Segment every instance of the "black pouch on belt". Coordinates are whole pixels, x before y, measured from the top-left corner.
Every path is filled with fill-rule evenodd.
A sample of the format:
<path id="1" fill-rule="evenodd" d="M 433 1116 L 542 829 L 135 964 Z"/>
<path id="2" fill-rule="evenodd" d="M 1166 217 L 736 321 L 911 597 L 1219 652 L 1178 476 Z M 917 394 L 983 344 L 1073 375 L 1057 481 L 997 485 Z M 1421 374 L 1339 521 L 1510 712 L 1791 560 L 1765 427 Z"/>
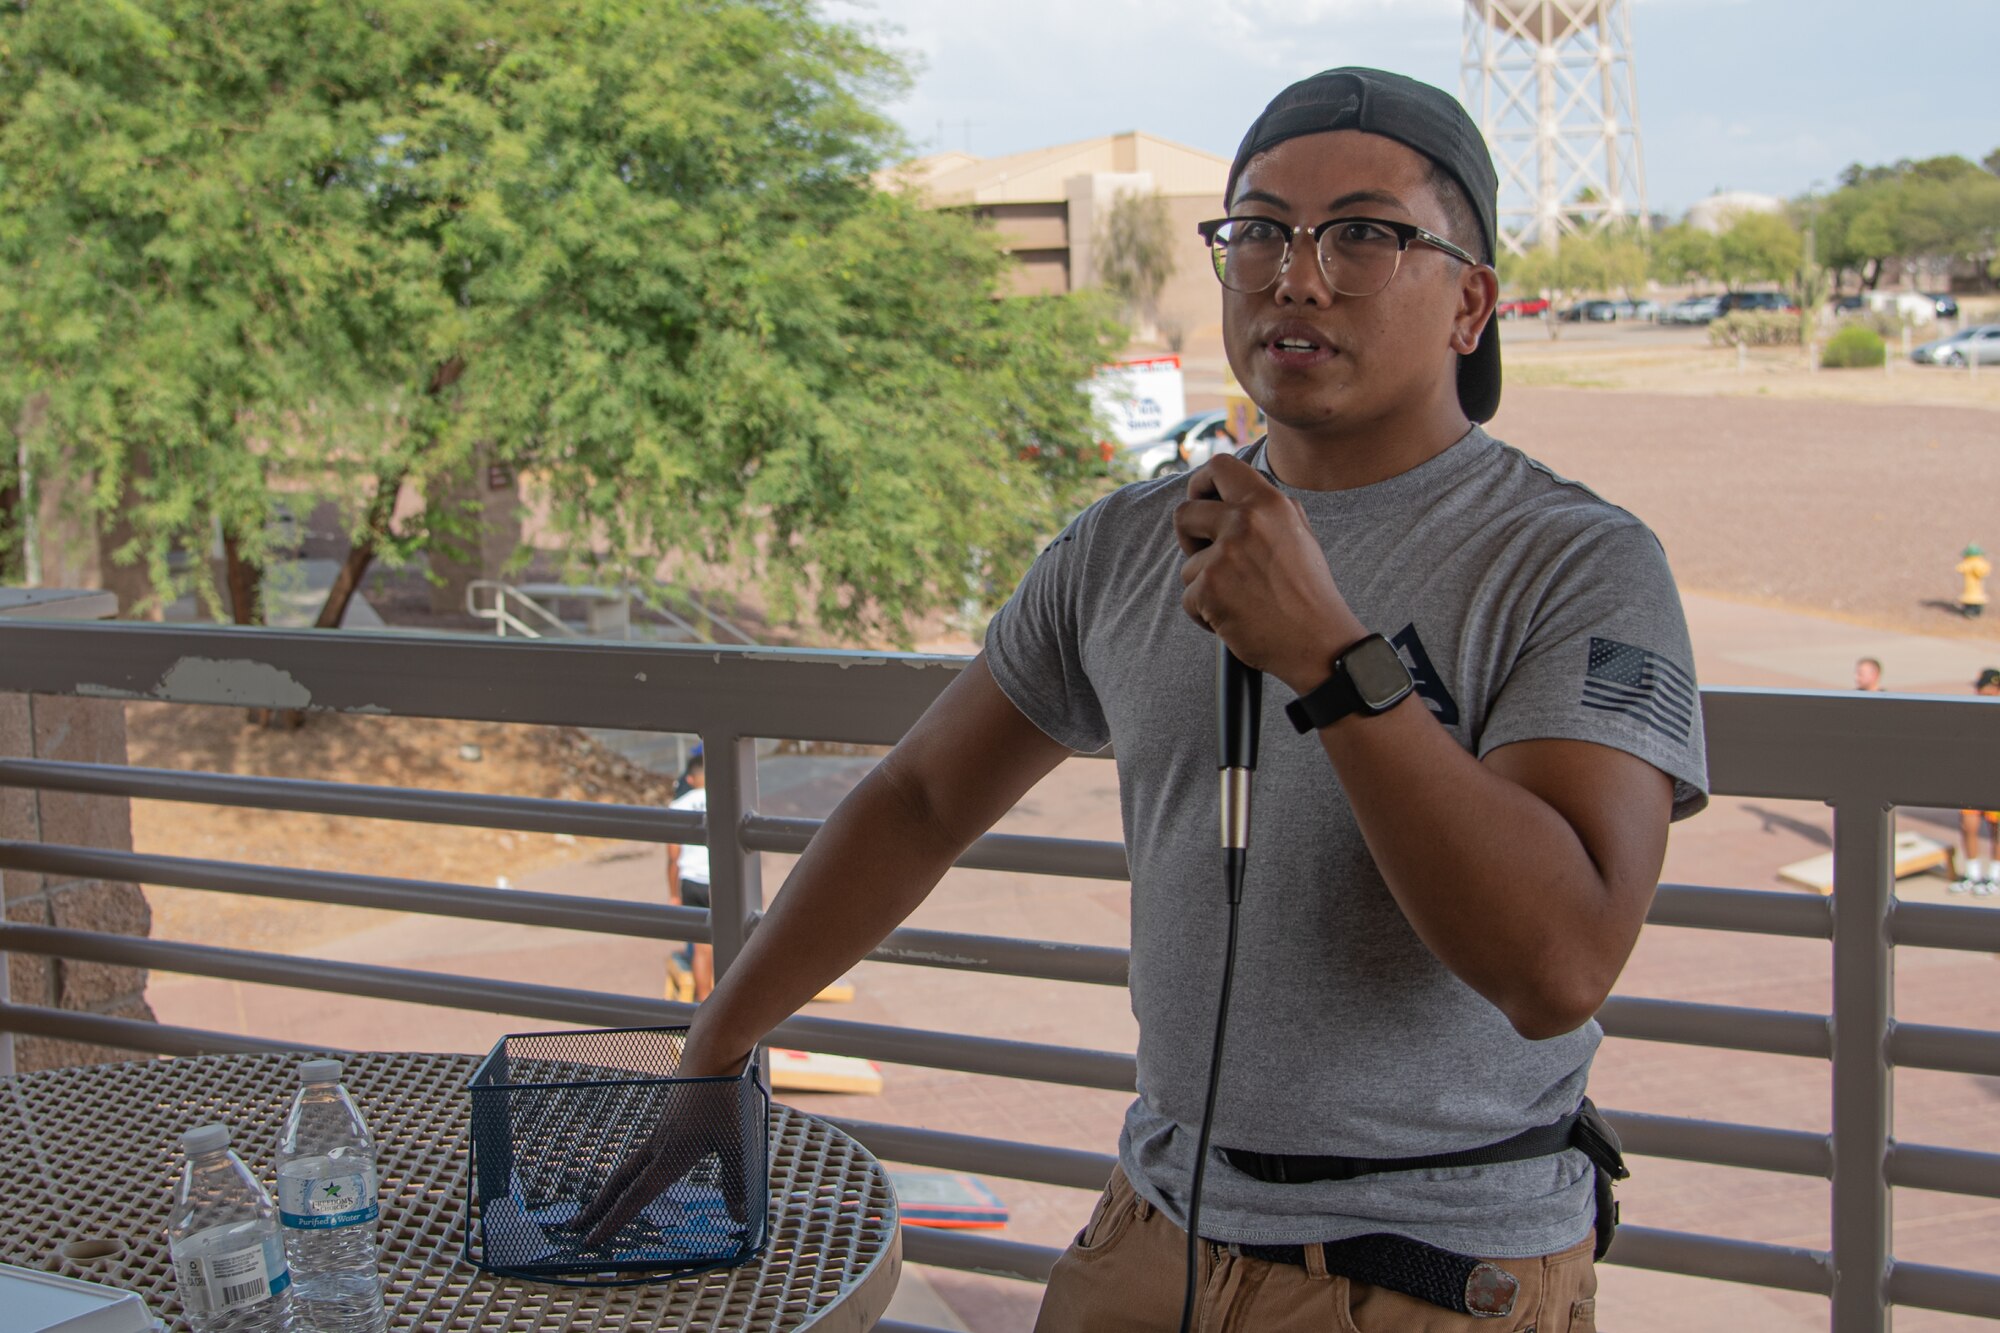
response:
<path id="1" fill-rule="evenodd" d="M 1393 1159 L 1259 1153 L 1225 1148 L 1219 1151 L 1234 1168 L 1269 1183 L 1300 1183 L 1346 1179 L 1392 1171 L 1468 1167 L 1547 1156 L 1573 1147 L 1584 1153 L 1594 1170 L 1595 1232 L 1594 1258 L 1602 1261 L 1610 1245 L 1618 1223 L 1618 1206 L 1613 1194 L 1613 1182 L 1629 1177 L 1618 1136 L 1587 1096 L 1575 1112 L 1552 1124 L 1534 1128 L 1502 1141 L 1469 1150 Z M 1388 1281 L 1358 1271 L 1343 1275 L 1384 1286 L 1463 1313 L 1489 1314 L 1454 1299 L 1440 1299 L 1437 1287 Z M 1372 1236 L 1361 1239 L 1373 1242 L 1395 1241 L 1450 1257 L 1467 1273 L 1489 1266 L 1469 1256 L 1452 1255 L 1398 1236 Z M 1336 1250 L 1329 1245 L 1326 1251 L 1331 1269 Z M 1257 1247 L 1243 1246 L 1241 1251 L 1254 1254 Z"/>

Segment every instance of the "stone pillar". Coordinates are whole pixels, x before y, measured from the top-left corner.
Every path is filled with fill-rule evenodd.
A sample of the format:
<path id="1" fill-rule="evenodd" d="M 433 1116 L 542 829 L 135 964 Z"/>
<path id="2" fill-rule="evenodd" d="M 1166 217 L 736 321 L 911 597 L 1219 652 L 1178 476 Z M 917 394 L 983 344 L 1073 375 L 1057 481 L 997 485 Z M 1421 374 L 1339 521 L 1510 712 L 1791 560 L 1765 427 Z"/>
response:
<path id="1" fill-rule="evenodd" d="M 0 693 L 0 757 L 50 759 L 123 765 L 128 761 L 123 703 L 110 700 Z M 9 923 L 146 936 L 150 931 L 150 910 L 138 885 L 0 870 L 0 893 Z M 15 953 L 0 956 L 12 1003 L 150 1020 L 155 1018 L 144 998 L 146 970 Z M 124 851 L 132 849 L 130 806 L 126 798 L 0 786 L 0 838 Z M 18 1036 L 13 1039 L 13 1063 L 18 1072 L 134 1057 L 140 1053 L 36 1036 Z M 78 618 L 116 614 L 102 592 L 63 598 L 43 590 L 3 590 L 13 595 L 0 599 L 0 615 Z"/>

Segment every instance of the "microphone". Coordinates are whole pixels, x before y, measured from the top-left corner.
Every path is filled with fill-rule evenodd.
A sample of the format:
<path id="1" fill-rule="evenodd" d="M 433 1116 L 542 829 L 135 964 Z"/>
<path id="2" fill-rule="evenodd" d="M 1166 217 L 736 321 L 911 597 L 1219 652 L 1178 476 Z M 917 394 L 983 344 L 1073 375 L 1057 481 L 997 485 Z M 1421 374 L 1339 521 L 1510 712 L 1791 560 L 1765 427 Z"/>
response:
<path id="1" fill-rule="evenodd" d="M 1191 1333 L 1196 1299 L 1201 1205 L 1219 1086 L 1235 960 L 1249 837 L 1251 776 L 1256 765 L 1261 719 L 1262 673 L 1249 669 L 1218 638 L 1217 679 L 1216 689 L 1220 780 L 1220 827 L 1224 873 L 1228 893 L 1227 930 L 1216 1020 L 1203 1111 L 1196 1143 L 1187 1221 L 1187 1248 L 1184 1297 L 1180 1333 Z"/>
<path id="2" fill-rule="evenodd" d="M 1261 717 L 1262 674 L 1246 666 L 1223 644 L 1218 642 L 1217 692 L 1220 787 L 1220 831 L 1230 902 L 1240 902 L 1250 829 L 1251 776 L 1257 762 Z"/>

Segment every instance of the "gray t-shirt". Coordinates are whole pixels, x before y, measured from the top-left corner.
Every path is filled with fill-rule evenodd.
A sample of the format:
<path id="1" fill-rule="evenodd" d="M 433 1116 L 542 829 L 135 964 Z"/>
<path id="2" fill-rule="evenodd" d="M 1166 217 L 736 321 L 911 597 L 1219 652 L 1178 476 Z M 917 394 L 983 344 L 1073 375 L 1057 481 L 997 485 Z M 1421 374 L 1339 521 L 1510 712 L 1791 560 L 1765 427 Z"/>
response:
<path id="1" fill-rule="evenodd" d="M 1267 687 L 1238 959 L 1212 1144 L 1264 1152 L 1399 1157 L 1473 1148 L 1558 1119 L 1577 1106 L 1601 1032 L 1595 1021 L 1554 1040 L 1528 1041 L 1424 947 L 1389 893 L 1316 734 L 1297 735 L 1281 711 L 1290 691 Z M 1474 755 L 1529 738 L 1599 742 L 1642 758 L 1675 779 L 1674 817 L 1692 815 L 1707 799 L 1702 726 L 1683 611 L 1661 546 L 1641 521 L 1475 428 L 1440 456 L 1379 484 L 1333 493 L 1280 488 L 1302 505 L 1349 607 L 1399 649 L 1433 715 Z M 1115 744 L 1132 887 L 1130 995 L 1139 1026 L 1138 1091 L 1120 1142 L 1121 1162 L 1140 1194 L 1184 1225 L 1227 929 L 1216 836 L 1215 640 L 1184 614 L 1172 512 L 1185 495 L 1184 477 L 1122 487 L 1084 512 L 1041 555 L 987 632 L 985 658 L 1000 688 L 1043 732 L 1081 752 Z M 1513 1257 L 1550 1253 L 1581 1241 L 1593 1219 L 1588 1163 L 1573 1152 L 1481 1168 L 1385 1173 L 1350 1181 L 1277 1186 L 1247 1176 L 1212 1154 L 1205 1183 L 1201 1231 L 1212 1240 L 1297 1244 L 1387 1230 L 1474 1255 Z"/>

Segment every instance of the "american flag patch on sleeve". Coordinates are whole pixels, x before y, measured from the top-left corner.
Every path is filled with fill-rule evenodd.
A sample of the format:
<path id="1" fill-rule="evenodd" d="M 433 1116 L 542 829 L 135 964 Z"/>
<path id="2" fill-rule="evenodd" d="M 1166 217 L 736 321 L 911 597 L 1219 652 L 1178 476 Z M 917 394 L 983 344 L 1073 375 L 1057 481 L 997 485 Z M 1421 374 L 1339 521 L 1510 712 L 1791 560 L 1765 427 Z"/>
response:
<path id="1" fill-rule="evenodd" d="M 1588 663 L 1581 702 L 1583 707 L 1628 715 L 1671 739 L 1685 744 L 1689 736 L 1694 709 L 1698 706 L 1694 681 L 1690 674 L 1662 655 L 1614 640 L 1594 637 L 1590 641 Z"/>

